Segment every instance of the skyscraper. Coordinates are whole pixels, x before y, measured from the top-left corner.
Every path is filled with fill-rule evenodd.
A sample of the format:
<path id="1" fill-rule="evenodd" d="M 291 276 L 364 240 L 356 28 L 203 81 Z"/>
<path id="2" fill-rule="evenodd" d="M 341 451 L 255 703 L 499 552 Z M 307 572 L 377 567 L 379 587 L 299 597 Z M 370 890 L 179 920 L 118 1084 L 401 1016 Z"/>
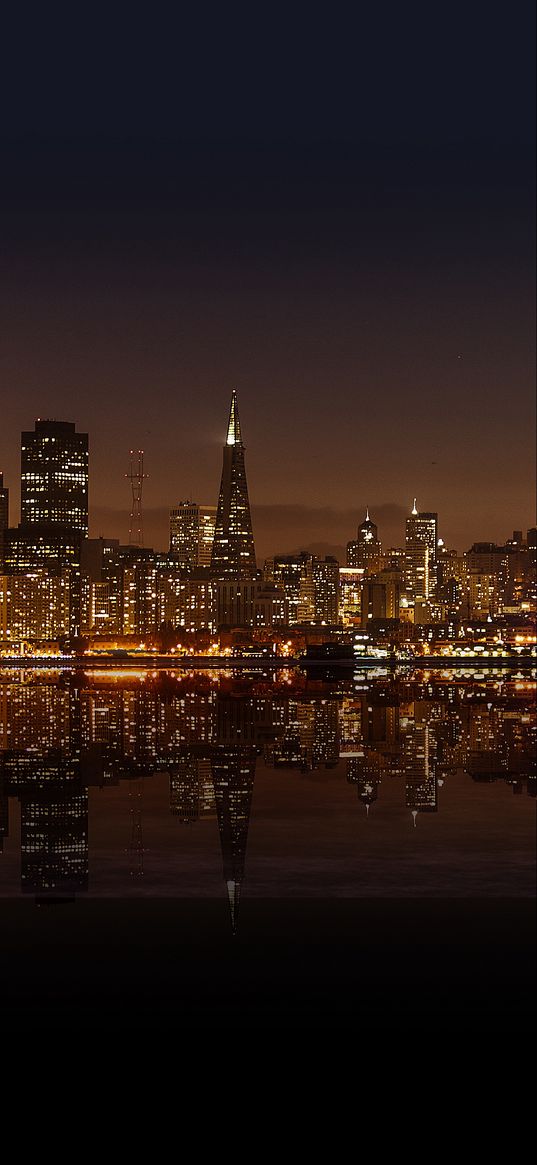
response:
<path id="1" fill-rule="evenodd" d="M 21 526 L 40 525 L 59 527 L 87 537 L 88 530 L 88 434 L 76 433 L 74 423 L 45 420 L 36 420 L 34 432 L 22 432 L 21 437 Z"/>
<path id="2" fill-rule="evenodd" d="M 369 517 L 369 512 L 367 508 L 365 518 L 358 528 L 356 540 L 350 541 L 347 545 L 347 567 L 362 568 L 369 574 L 375 574 L 381 567 L 382 545 L 378 538 L 378 527 Z"/>
<path id="3" fill-rule="evenodd" d="M 88 434 L 76 433 L 74 423 L 37 419 L 34 432 L 26 431 L 21 433 L 21 521 L 19 527 L 6 530 L 4 537 L 4 569 L 7 575 L 18 575 L 43 567 L 51 574 L 60 574 L 68 568 L 71 572 L 69 591 L 70 597 L 70 632 L 75 633 L 80 626 L 81 604 L 80 581 L 80 562 L 81 544 L 88 534 Z"/>
<path id="4" fill-rule="evenodd" d="M 315 621 L 328 624 L 336 624 L 338 619 L 339 595 L 339 562 L 335 558 L 328 556 L 323 560 L 315 557 L 313 561 L 313 579 L 314 585 Z"/>
<path id="5" fill-rule="evenodd" d="M 181 566 L 191 568 L 210 566 L 216 521 L 216 507 L 199 505 L 192 501 L 181 502 L 170 511 L 170 551 Z"/>
<path id="6" fill-rule="evenodd" d="M 233 389 L 226 441 L 223 453 L 223 466 L 211 562 L 211 567 L 216 574 L 222 577 L 253 576 L 257 569 L 245 467 L 244 446 L 242 441 L 236 394 Z"/>
<path id="7" fill-rule="evenodd" d="M 411 514 L 406 520 L 405 575 L 405 581 L 407 588 L 415 598 L 427 600 L 434 591 L 436 580 L 436 563 L 438 514 L 430 512 L 418 512 L 415 498 Z"/>

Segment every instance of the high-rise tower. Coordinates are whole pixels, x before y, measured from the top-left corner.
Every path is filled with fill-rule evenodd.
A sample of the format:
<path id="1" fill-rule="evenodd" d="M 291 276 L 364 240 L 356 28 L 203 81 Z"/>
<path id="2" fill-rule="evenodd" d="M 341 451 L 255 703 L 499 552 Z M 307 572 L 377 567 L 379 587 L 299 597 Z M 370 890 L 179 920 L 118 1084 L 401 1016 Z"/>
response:
<path id="1" fill-rule="evenodd" d="M 216 519 L 216 507 L 199 505 L 191 501 L 182 501 L 170 511 L 170 550 L 177 562 L 186 568 L 194 569 L 200 566 L 210 566 Z"/>
<path id="2" fill-rule="evenodd" d="M 378 526 L 369 518 L 369 511 L 367 508 L 365 518 L 358 528 L 356 540 L 347 543 L 347 567 L 362 568 L 369 574 L 373 574 L 379 571 L 381 566 L 382 548 L 381 543 L 378 538 Z"/>
<path id="3" fill-rule="evenodd" d="M 80 569 L 81 546 L 88 534 L 88 433 L 76 433 L 75 423 L 37 419 L 34 430 L 21 433 L 21 521 L 18 528 L 9 528 L 4 533 L 4 570 L 7 575 L 19 575 L 41 569 L 57 577 L 69 570 L 69 626 L 73 634 L 79 629 L 81 610 Z"/>
<path id="4" fill-rule="evenodd" d="M 211 562 L 212 571 L 223 577 L 253 576 L 257 569 L 245 467 L 244 448 L 242 441 L 236 394 L 233 389 L 226 441 L 223 454 L 223 466 Z"/>
<path id="5" fill-rule="evenodd" d="M 434 591 L 435 584 L 438 514 L 431 512 L 418 512 L 415 498 L 410 517 L 406 518 L 405 577 L 406 586 L 415 598 L 427 600 Z"/>
<path id="6" fill-rule="evenodd" d="M 88 535 L 88 434 L 76 433 L 74 423 L 45 420 L 36 420 L 34 432 L 22 432 L 21 453 L 21 526 L 41 525 L 64 529 L 84 536 Z"/>

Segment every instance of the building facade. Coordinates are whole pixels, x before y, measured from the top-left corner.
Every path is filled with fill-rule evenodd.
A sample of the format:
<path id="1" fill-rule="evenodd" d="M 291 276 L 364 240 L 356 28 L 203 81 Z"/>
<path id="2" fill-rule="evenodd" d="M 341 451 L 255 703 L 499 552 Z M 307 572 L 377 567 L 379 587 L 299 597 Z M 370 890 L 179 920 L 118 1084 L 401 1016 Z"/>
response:
<path id="1" fill-rule="evenodd" d="M 370 520 L 368 508 L 365 519 L 358 528 L 356 540 L 350 541 L 347 545 L 347 567 L 356 569 L 360 568 L 368 574 L 374 574 L 381 568 L 382 546 L 378 538 L 378 527 Z"/>
<path id="2" fill-rule="evenodd" d="M 436 582 L 436 570 L 438 514 L 430 512 L 418 512 L 415 498 L 411 514 L 406 520 L 405 571 L 405 582 L 407 590 L 414 599 L 427 600 L 434 593 Z"/>
<path id="3" fill-rule="evenodd" d="M 76 432 L 74 423 L 45 420 L 36 420 L 34 432 L 26 431 L 21 434 L 21 526 L 45 526 L 60 527 L 86 537 L 88 533 L 88 434 Z"/>
<path id="4" fill-rule="evenodd" d="M 0 575 L 0 640 L 6 643 L 18 643 L 42 640 L 55 640 L 70 634 L 70 597 L 71 573 L 67 570 L 55 575 L 43 569 L 30 571 L 24 574 Z"/>
<path id="5" fill-rule="evenodd" d="M 170 511 L 170 552 L 178 563 L 186 569 L 193 569 L 210 566 L 212 554 L 216 521 L 216 507 L 202 506 L 190 501 L 180 503 Z"/>

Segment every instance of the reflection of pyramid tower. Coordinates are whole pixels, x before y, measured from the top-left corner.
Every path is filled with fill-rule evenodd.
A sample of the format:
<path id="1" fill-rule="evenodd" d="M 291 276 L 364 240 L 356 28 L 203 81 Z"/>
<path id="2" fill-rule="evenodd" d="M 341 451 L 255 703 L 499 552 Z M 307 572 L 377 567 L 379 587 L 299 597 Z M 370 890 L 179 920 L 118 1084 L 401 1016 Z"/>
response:
<path id="1" fill-rule="evenodd" d="M 255 749 L 229 746 L 215 751 L 212 767 L 212 773 L 223 860 L 223 874 L 227 885 L 233 933 L 236 933 L 240 888 L 243 880 L 250 812 L 256 765 L 256 754 Z"/>

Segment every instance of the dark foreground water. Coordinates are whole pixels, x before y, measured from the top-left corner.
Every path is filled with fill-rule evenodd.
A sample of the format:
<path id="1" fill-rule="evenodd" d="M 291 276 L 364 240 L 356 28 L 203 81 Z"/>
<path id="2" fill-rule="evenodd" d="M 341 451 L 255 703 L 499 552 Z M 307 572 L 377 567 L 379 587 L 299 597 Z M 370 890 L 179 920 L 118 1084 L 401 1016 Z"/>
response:
<path id="1" fill-rule="evenodd" d="M 1 973 L 5 1026 L 13 1031 L 78 1025 L 155 1031 L 284 1026 L 309 1031 L 391 1030 L 504 1031 L 525 1038 L 533 1023 L 535 846 L 535 684 L 526 676 L 361 676 L 329 682 L 292 673 L 277 676 L 218 674 L 115 676 L 4 675 L 0 684 L 0 907 L 4 954 Z"/>

